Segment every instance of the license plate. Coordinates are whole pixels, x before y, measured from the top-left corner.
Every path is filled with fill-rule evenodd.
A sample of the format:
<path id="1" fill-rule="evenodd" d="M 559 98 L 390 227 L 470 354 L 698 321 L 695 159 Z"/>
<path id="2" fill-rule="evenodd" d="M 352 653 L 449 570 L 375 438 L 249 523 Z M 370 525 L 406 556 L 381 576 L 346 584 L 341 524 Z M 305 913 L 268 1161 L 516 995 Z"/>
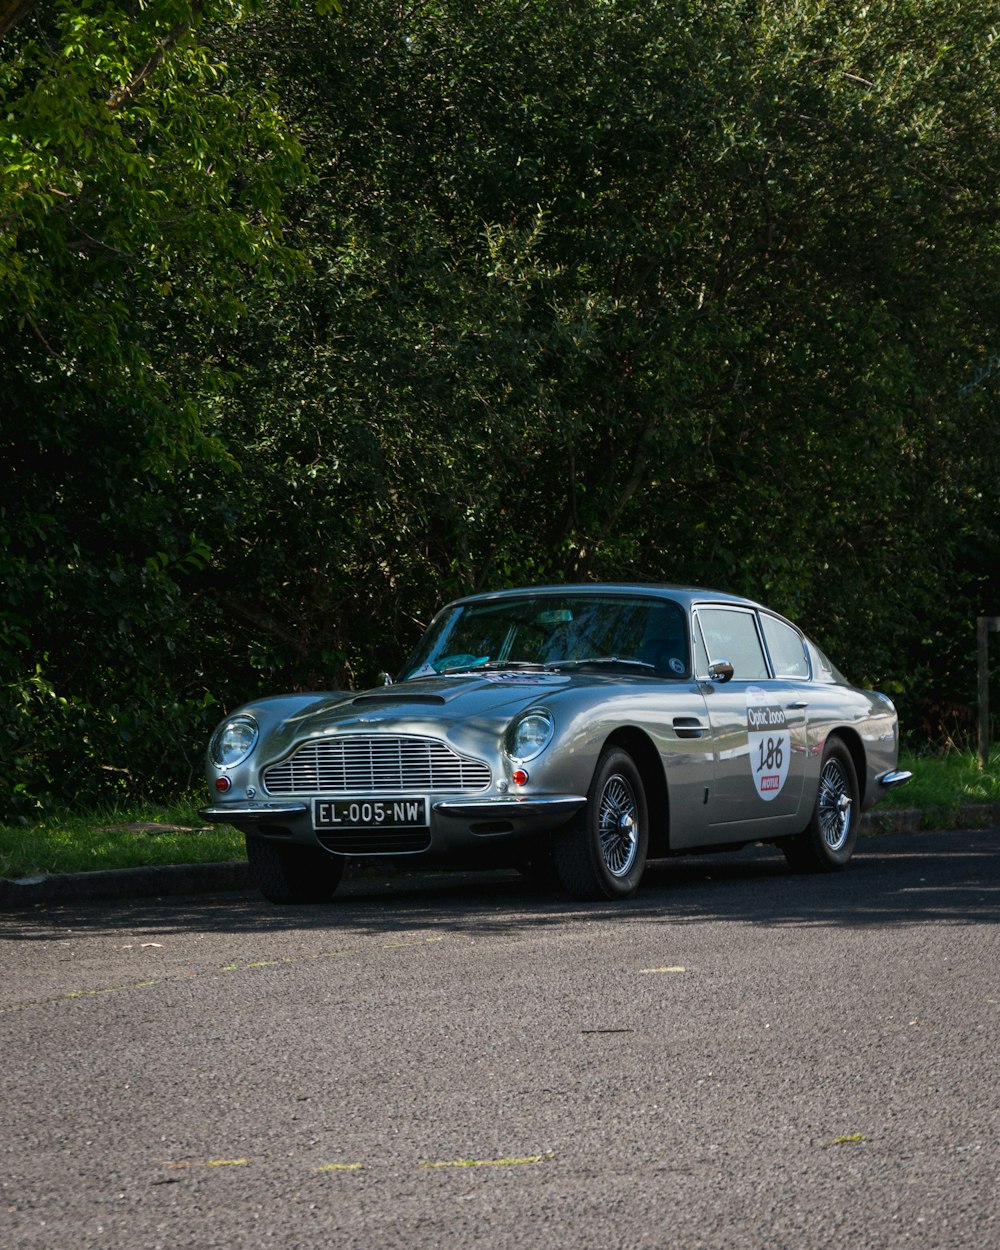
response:
<path id="1" fill-rule="evenodd" d="M 403 798 L 399 799 L 354 799 L 314 800 L 314 826 L 320 828 L 359 829 L 370 828 L 374 829 L 427 826 L 427 798 Z"/>

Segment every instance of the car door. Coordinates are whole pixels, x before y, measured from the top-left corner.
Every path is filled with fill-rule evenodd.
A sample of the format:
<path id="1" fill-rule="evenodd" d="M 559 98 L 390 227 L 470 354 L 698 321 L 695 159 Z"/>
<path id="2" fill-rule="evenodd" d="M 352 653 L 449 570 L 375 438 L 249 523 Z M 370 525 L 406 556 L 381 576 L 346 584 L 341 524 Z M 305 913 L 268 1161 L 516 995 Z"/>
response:
<path id="1" fill-rule="evenodd" d="M 708 806 L 709 840 L 721 841 L 793 831 L 800 819 L 806 759 L 806 700 L 796 680 L 775 676 L 765 644 L 764 629 L 754 608 L 741 605 L 700 604 L 694 613 L 696 670 L 705 696 L 715 747 L 715 779 Z M 731 665 L 732 676 L 725 679 Z"/>

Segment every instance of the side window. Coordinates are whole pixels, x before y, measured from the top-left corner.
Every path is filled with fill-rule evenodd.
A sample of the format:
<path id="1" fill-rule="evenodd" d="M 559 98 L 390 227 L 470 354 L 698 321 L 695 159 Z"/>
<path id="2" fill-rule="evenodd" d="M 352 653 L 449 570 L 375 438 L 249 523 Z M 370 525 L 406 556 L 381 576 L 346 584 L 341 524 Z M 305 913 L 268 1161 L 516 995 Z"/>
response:
<path id="1" fill-rule="evenodd" d="M 817 679 L 826 682 L 837 684 L 850 684 L 847 680 L 820 649 L 813 644 L 812 651 L 818 662 L 818 668 Z"/>
<path id="2" fill-rule="evenodd" d="M 710 662 L 728 660 L 734 667 L 734 679 L 739 680 L 755 680 L 768 679 L 770 675 L 752 612 L 741 609 L 703 607 L 698 609 L 698 618 Z"/>
<path id="3" fill-rule="evenodd" d="M 803 642 L 797 631 L 773 617 L 762 613 L 760 617 L 765 638 L 776 676 L 780 678 L 805 678 L 809 676 L 809 666 Z"/>

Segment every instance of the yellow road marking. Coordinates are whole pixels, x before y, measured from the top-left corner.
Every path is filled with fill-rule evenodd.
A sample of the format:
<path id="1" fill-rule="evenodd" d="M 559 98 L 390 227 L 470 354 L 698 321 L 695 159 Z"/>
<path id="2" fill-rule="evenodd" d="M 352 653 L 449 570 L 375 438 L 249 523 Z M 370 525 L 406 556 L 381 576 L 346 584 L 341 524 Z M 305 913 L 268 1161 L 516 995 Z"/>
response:
<path id="1" fill-rule="evenodd" d="M 250 1158 L 241 1158 L 239 1159 L 210 1159 L 202 1161 L 198 1160 L 165 1161 L 165 1165 L 172 1170 L 184 1170 L 202 1167 L 209 1168 L 232 1167 L 240 1167 L 249 1166 Z"/>
<path id="2" fill-rule="evenodd" d="M 189 971 L 174 975 L 140 981 L 80 990 L 73 990 L 37 1000 L 27 1000 L 0 1006 L 0 1014 L 92 997 L 181 982 L 217 972 L 248 971 L 285 966 L 314 960 L 339 958 L 357 952 L 357 948 L 304 954 L 296 957 L 288 957 L 275 961 L 258 961 L 243 963 L 232 963 L 201 972 Z M 431 940 L 443 940 L 442 936 Z"/>
<path id="3" fill-rule="evenodd" d="M 421 1160 L 421 1166 L 434 1169 L 518 1166 L 538 1164 L 555 1158 L 555 1150 L 529 1156 L 517 1156 L 488 1159 L 462 1159 L 435 1161 Z M 202 1168 L 247 1167 L 251 1165 L 251 1159 L 245 1157 L 230 1159 L 181 1160 L 162 1160 L 163 1166 L 176 1171 Z M 319 1166 L 313 1169 L 317 1174 L 364 1171 L 366 1164 L 359 1162 L 345 1163 L 332 1163 Z"/>
<path id="4" fill-rule="evenodd" d="M 522 1157 L 509 1157 L 493 1159 L 464 1159 L 440 1161 L 430 1161 L 424 1160 L 422 1166 L 429 1168 L 460 1168 L 506 1166 L 535 1164 L 555 1158 L 554 1150 L 541 1154 Z"/>
<path id="5" fill-rule="evenodd" d="M 27 1000 L 0 1006 L 0 1014 L 84 998 L 116 993 L 189 980 L 207 973 L 257 970 L 285 966 L 313 960 L 338 958 L 358 952 L 358 948 L 353 947 L 343 950 L 327 951 L 276 960 L 263 960 L 244 963 L 233 962 L 201 973 L 191 972 L 128 983 L 71 991 L 36 1000 Z M 431 945 L 445 940 L 445 935 L 434 935 L 399 943 L 387 944 L 382 948 L 392 950 Z M 153 943 L 143 945 L 161 945 Z"/>

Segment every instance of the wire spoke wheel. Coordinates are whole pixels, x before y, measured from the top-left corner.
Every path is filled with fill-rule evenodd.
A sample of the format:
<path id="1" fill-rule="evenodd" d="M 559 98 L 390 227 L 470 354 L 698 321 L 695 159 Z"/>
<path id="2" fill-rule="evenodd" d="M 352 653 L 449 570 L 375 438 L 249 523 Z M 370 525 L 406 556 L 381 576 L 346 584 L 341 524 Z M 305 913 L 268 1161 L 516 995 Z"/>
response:
<path id="1" fill-rule="evenodd" d="M 637 801 L 634 792 L 626 779 L 617 773 L 609 778 L 601 795 L 598 814 L 599 836 L 602 857 L 609 873 L 619 879 L 627 875 L 635 861 L 638 845 L 639 826 Z"/>
<path id="2" fill-rule="evenodd" d="M 821 777 L 818 804 L 818 818 L 823 839 L 830 851 L 838 851 L 844 846 L 851 831 L 853 799 L 846 772 L 840 760 L 834 756 L 826 762 Z"/>
<path id="3" fill-rule="evenodd" d="M 837 738 L 831 738 L 825 748 L 819 778 L 818 788 L 809 824 L 800 834 L 782 840 L 781 846 L 790 866 L 797 872 L 831 872 L 846 867 L 853 853 L 858 834 L 861 798 L 854 761 L 845 743 Z"/>
<path id="4" fill-rule="evenodd" d="M 613 900 L 633 897 L 638 888 L 645 868 L 649 836 L 649 817 L 642 776 L 632 756 L 621 748 L 613 746 L 605 749 L 598 761 L 589 790 L 586 808 L 553 837 L 552 858 L 558 879 L 570 897 L 588 900 Z"/>

